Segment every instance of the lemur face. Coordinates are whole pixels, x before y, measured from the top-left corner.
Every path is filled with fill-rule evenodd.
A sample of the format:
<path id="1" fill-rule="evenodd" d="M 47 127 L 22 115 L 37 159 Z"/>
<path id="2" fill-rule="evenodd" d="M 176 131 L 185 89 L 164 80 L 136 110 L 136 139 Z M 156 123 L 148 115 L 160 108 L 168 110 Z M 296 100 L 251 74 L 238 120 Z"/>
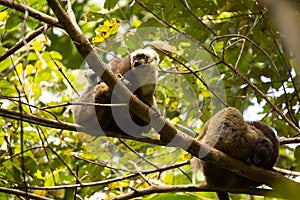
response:
<path id="1" fill-rule="evenodd" d="M 149 48 L 145 48 L 147 49 L 139 49 L 131 53 L 130 59 L 131 61 L 131 68 L 133 68 L 143 66 L 147 66 L 154 67 L 158 66 L 159 61 L 159 57 L 157 53 L 153 50 Z"/>

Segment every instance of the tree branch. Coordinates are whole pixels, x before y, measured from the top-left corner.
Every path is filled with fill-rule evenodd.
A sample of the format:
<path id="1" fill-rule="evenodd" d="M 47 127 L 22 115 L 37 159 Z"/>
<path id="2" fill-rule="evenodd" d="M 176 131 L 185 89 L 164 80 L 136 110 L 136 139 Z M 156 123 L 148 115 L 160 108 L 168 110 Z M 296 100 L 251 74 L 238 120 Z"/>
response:
<path id="1" fill-rule="evenodd" d="M 19 49 L 24 46 L 24 41 L 26 41 L 28 43 L 42 33 L 48 29 L 50 27 L 47 25 L 43 25 L 25 38 L 17 43 L 12 47 L 5 52 L 0 56 L 0 62 L 2 61 L 14 53 Z"/>
<path id="2" fill-rule="evenodd" d="M 66 130 L 74 131 L 82 129 L 82 127 L 76 124 L 73 124 L 56 120 L 53 120 L 39 117 L 34 115 L 22 113 L 22 114 L 18 112 L 2 108 L 0 108 L 0 116 L 6 118 L 18 120 L 18 121 L 22 119 L 22 120 L 26 122 L 35 124 L 43 126 L 48 127 L 59 129 Z"/>
<path id="3" fill-rule="evenodd" d="M 19 190 L 10 188 L 0 187 L 0 192 L 9 194 L 13 194 L 19 197 L 23 197 L 37 200 L 52 200 L 49 198 L 33 194 Z"/>
<path id="4" fill-rule="evenodd" d="M 184 5 L 184 6 L 191 15 L 203 26 L 210 32 L 215 36 L 217 36 L 217 33 L 211 28 L 207 25 L 193 12 L 188 4 L 188 2 L 186 1 L 180 0 L 181 4 Z"/>
<path id="5" fill-rule="evenodd" d="M 146 175 L 156 173 L 160 173 L 164 171 L 181 167 L 186 165 L 190 162 L 189 161 L 186 161 L 179 163 L 158 168 L 159 169 L 148 170 L 139 172 L 135 172 L 125 176 L 113 178 L 106 180 L 97 181 L 93 182 L 78 184 L 70 185 L 51 186 L 46 187 L 32 186 L 28 186 L 29 189 L 38 190 L 51 190 L 66 189 L 70 189 L 78 187 L 89 187 L 102 185 L 106 185 L 110 183 L 121 181 L 127 179 L 133 178 L 139 176 L 140 176 L 140 174 Z M 101 165 L 98 163 L 93 163 L 107 168 L 111 168 L 110 167 Z"/>
<path id="6" fill-rule="evenodd" d="M 289 144 L 296 143 L 300 143 L 300 137 L 298 136 L 299 137 L 287 138 L 280 139 L 280 145 Z"/>
<path id="7" fill-rule="evenodd" d="M 290 176 L 296 176 L 300 177 L 300 172 L 294 171 L 289 170 L 276 167 L 274 167 L 275 170 L 280 173 L 283 174 Z"/>
<path id="8" fill-rule="evenodd" d="M 89 66 L 109 87 L 112 91 L 116 85 L 120 88 L 118 95 L 119 98 L 130 96 L 131 100 L 129 104 L 129 110 L 145 121 L 150 123 L 150 117 L 144 113 L 150 113 L 150 116 L 153 116 L 152 120 L 155 121 L 151 125 L 158 131 L 161 137 L 161 141 L 164 143 L 170 144 L 184 149 L 194 156 L 199 157 L 200 149 L 208 152 L 207 157 L 201 158 L 205 161 L 217 164 L 219 167 L 240 175 L 249 179 L 252 180 L 265 183 L 272 187 L 283 195 L 291 199 L 296 198 L 300 189 L 300 184 L 273 172 L 253 166 L 250 166 L 238 160 L 234 159 L 215 149 L 210 150 L 193 138 L 183 133 L 178 131 L 169 123 L 142 102 L 125 87 L 123 83 L 119 82 L 112 72 L 112 71 L 108 69 L 106 64 L 101 60 L 92 46 L 82 33 L 77 24 L 73 24 L 72 21 L 63 9 L 57 0 L 47 0 L 48 3 L 59 20 L 59 21 L 73 40 L 80 54 L 86 59 Z M 163 125 L 162 129 L 159 125 Z"/>
<path id="9" fill-rule="evenodd" d="M 52 26 L 59 27 L 59 28 L 63 28 L 56 18 L 50 16 L 36 10 L 32 8 L 22 4 L 15 2 L 17 1 L 11 0 L 0 0 L 0 4 L 19 11 L 24 13 L 27 9 L 29 16 L 30 16 L 37 19 L 42 22 L 44 22 Z"/>
<path id="10" fill-rule="evenodd" d="M 283 198 L 284 197 L 280 194 L 274 191 L 265 189 L 245 188 L 226 188 L 214 187 L 207 185 L 202 184 L 204 185 L 178 185 L 168 186 L 166 185 L 162 186 L 154 185 L 146 188 L 131 190 L 130 192 L 111 198 L 111 200 L 125 200 L 143 196 L 146 195 L 157 193 L 178 192 L 203 192 L 212 191 L 210 192 L 218 191 L 222 192 L 239 193 L 255 195 L 266 196 L 270 196 L 279 198 Z"/>
<path id="11" fill-rule="evenodd" d="M 57 120 L 48 119 L 39 117 L 35 115 L 27 114 L 23 113 L 22 115 L 18 112 L 6 109 L 0 108 L 0 116 L 3 117 L 16 120 L 21 120 L 21 119 L 26 122 L 42 126 L 47 127 L 58 129 L 74 131 L 79 131 L 84 129 L 80 125 L 64 122 Z M 102 134 L 103 136 L 119 138 L 127 139 L 148 143 L 158 145 L 167 145 L 158 139 L 156 139 L 145 137 L 136 137 L 129 135 L 125 135 L 120 133 L 110 132 L 105 132 L 105 134 Z M 100 136 L 100 132 L 99 130 L 99 134 Z"/>

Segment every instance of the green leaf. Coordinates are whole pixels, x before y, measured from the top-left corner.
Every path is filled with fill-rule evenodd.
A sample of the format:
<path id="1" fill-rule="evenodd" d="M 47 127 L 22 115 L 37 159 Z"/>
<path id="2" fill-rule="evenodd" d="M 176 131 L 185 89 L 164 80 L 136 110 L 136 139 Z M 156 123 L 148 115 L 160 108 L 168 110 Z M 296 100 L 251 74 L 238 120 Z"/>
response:
<path id="1" fill-rule="evenodd" d="M 105 8 L 109 10 L 113 9 L 116 5 L 118 1 L 119 0 L 106 0 L 104 5 L 104 9 Z"/>
<path id="2" fill-rule="evenodd" d="M 11 13 L 10 14 L 7 20 L 5 25 L 5 29 L 9 30 L 18 27 L 16 26 L 20 26 L 20 25 L 23 21 L 21 17 L 18 15 Z"/>

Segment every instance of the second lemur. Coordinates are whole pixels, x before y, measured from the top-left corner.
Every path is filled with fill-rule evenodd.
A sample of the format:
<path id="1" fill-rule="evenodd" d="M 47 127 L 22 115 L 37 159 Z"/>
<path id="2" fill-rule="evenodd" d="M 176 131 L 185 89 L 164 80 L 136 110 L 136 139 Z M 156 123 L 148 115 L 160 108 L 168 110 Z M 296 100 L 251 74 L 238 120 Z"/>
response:
<path id="1" fill-rule="evenodd" d="M 199 138 L 199 140 L 208 146 L 213 147 L 221 151 L 230 156 L 252 165 L 270 170 L 271 170 L 277 160 L 279 152 L 279 142 L 273 130 L 267 125 L 258 121 L 254 122 L 245 122 L 242 115 L 236 108 L 229 107 L 222 110 L 215 114 L 205 125 L 202 133 Z M 212 186 L 229 188 L 252 187 L 256 187 L 262 184 L 245 178 L 220 168 L 217 165 L 197 159 L 203 171 L 207 184 Z M 220 200 L 229 200 L 228 194 L 224 192 L 217 192 L 217 195 Z"/>

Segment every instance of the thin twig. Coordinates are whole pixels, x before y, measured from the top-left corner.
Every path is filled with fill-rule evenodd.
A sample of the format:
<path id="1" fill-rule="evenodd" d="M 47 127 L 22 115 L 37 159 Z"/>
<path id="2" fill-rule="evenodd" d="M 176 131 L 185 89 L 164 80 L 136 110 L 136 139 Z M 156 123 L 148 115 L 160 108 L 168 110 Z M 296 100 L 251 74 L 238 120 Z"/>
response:
<path id="1" fill-rule="evenodd" d="M 79 97 L 80 95 L 73 85 L 68 78 L 64 72 L 63 73 L 62 67 L 58 66 L 58 65 L 51 55 L 49 55 L 51 59 L 54 63 L 58 69 L 58 70 L 63 76 L 73 90 L 74 92 L 75 90 L 75 92 Z"/>
<path id="2" fill-rule="evenodd" d="M 54 108 L 69 106 L 79 105 L 88 106 L 92 106 L 109 107 L 118 107 L 127 106 L 129 105 L 124 103 L 114 104 L 103 104 L 97 103 L 81 102 L 75 102 L 69 103 L 71 102 L 67 102 L 65 103 L 49 106 L 47 106 L 39 108 L 41 110 L 46 110 Z"/>
<path id="3" fill-rule="evenodd" d="M 285 175 L 292 176 L 296 176 L 300 177 L 300 172 L 294 171 L 289 170 L 277 167 L 274 167 L 274 168 L 276 171 Z"/>
<path id="4" fill-rule="evenodd" d="M 19 190 L 11 188 L 0 187 L 0 192 L 3 193 L 12 194 L 17 196 L 22 197 L 38 200 L 52 200 L 52 199 L 34 194 L 33 194 Z"/>
<path id="5" fill-rule="evenodd" d="M 136 172 L 125 176 L 114 178 L 106 180 L 99 181 L 86 183 L 82 183 L 82 185 L 78 184 L 70 185 L 72 184 L 67 185 L 55 186 L 42 187 L 36 186 L 31 186 L 27 187 L 30 189 L 37 190 L 51 190 L 66 189 L 70 189 L 78 187 L 89 187 L 103 185 L 128 179 L 130 179 L 132 178 L 140 175 L 140 173 Z M 145 175 L 161 172 L 172 169 L 187 165 L 191 162 L 189 161 L 186 161 L 179 163 L 171 165 L 170 165 L 156 169 L 151 170 L 147 170 L 140 172 L 143 173 Z"/>
<path id="6" fill-rule="evenodd" d="M 166 70 L 162 69 L 158 71 L 161 73 L 177 74 L 190 74 L 202 72 L 207 70 L 222 63 L 222 60 L 216 62 L 196 70 L 192 70 L 192 69 L 188 71 L 178 71 L 170 70 Z M 189 65 L 188 67 L 190 67 Z"/>
<path id="7" fill-rule="evenodd" d="M 199 80 L 200 80 L 203 85 L 211 92 L 213 96 L 215 96 L 218 100 L 219 101 L 225 106 L 227 107 L 228 106 L 226 102 L 210 87 L 200 75 L 199 75 L 193 70 L 189 67 L 184 64 L 183 62 L 176 58 L 170 55 L 168 55 L 169 57 L 173 59 L 181 65 L 183 66 L 192 74 Z M 219 62 L 221 63 L 221 59 Z M 223 61 L 222 62 L 223 64 Z"/>
<path id="8" fill-rule="evenodd" d="M 210 32 L 215 36 L 217 36 L 217 35 L 214 30 L 209 27 L 209 26 L 204 23 L 203 22 L 197 15 L 196 17 L 196 15 L 190 8 L 190 6 L 189 6 L 187 1 L 180 0 L 181 4 L 184 5 L 184 6 L 193 17 L 203 26 Z"/>
<path id="9" fill-rule="evenodd" d="M 7 58 L 18 50 L 24 46 L 24 42 L 25 40 L 27 44 L 28 43 L 39 35 L 46 31 L 50 26 L 46 24 L 40 27 L 32 33 L 26 37 L 22 40 L 18 42 L 12 47 L 5 52 L 1 55 L 0 56 L 0 62 Z"/>
<path id="10" fill-rule="evenodd" d="M 300 143 L 300 137 L 291 137 L 293 138 L 288 138 L 280 139 L 280 145 L 289 144 Z"/>
<path id="11" fill-rule="evenodd" d="M 154 167 L 155 168 L 157 169 L 160 168 L 153 163 L 144 157 L 139 154 L 139 152 L 138 152 L 125 143 L 122 139 L 118 139 L 122 144 L 137 156 L 143 160 L 147 163 Z"/>
<path id="12" fill-rule="evenodd" d="M 52 153 L 56 155 L 59 160 L 63 163 L 71 174 L 75 177 L 76 181 L 76 183 L 80 183 L 78 184 L 82 185 L 82 182 L 81 181 L 76 174 L 61 157 L 54 149 L 49 146 L 48 147 L 52 152 Z"/>
<path id="13" fill-rule="evenodd" d="M 31 108 L 36 108 L 34 109 L 42 110 L 47 113 L 54 117 L 54 119 L 58 120 L 58 117 L 53 113 L 45 109 L 44 110 L 40 108 L 39 107 L 25 102 L 21 102 L 21 104 L 28 106 L 31 111 Z M 0 98 L 7 99 L 13 102 L 17 102 L 19 101 L 14 99 L 18 97 L 10 96 L 0 95 Z M 26 98 L 26 95 L 23 96 Z"/>
<path id="14" fill-rule="evenodd" d="M 19 114 L 20 120 L 17 122 L 19 122 L 20 130 L 20 136 L 21 154 L 21 164 L 20 164 L 22 171 L 21 170 L 23 184 L 25 192 L 28 193 L 28 189 L 26 180 L 26 176 L 25 172 L 28 170 L 25 167 L 24 147 L 24 135 L 23 118 L 22 116 L 23 110 L 22 106 L 21 101 L 22 103 L 21 97 L 21 93 L 17 87 L 15 83 L 14 85 L 19 97 L 19 103 L 18 107 L 20 115 Z"/>
<path id="15" fill-rule="evenodd" d="M 92 161 L 82 157 L 75 155 L 74 156 L 74 157 L 80 160 L 82 160 L 88 163 L 100 166 L 106 168 L 118 171 L 123 171 L 132 173 L 136 173 L 134 171 L 126 169 L 119 168 L 115 168 L 110 166 L 108 166 L 105 164 L 100 163 L 98 162 Z"/>
<path id="16" fill-rule="evenodd" d="M 55 167 L 54 169 L 52 162 L 52 158 L 51 160 L 48 151 L 47 153 L 47 148 L 49 148 L 49 143 L 45 134 L 43 130 L 38 126 L 37 126 L 36 130 L 37 130 L 39 137 L 43 147 L 43 150 L 47 159 L 48 164 L 51 171 L 51 175 L 53 180 L 53 182 L 56 186 L 56 179 L 54 174 L 55 170 Z"/>
<path id="17" fill-rule="evenodd" d="M 242 44 L 239 55 L 238 56 L 238 57 L 234 66 L 236 69 L 238 67 L 240 60 L 244 51 L 245 45 L 245 41 L 247 40 L 243 39 L 242 40 Z"/>
<path id="18" fill-rule="evenodd" d="M 259 88 L 255 85 L 246 77 L 237 69 L 229 63 L 224 60 L 223 63 L 225 65 L 229 68 L 242 79 L 256 92 L 275 110 L 283 119 L 284 120 L 298 133 L 300 133 L 300 129 L 289 119 L 285 116 L 283 112 L 269 99 Z"/>

